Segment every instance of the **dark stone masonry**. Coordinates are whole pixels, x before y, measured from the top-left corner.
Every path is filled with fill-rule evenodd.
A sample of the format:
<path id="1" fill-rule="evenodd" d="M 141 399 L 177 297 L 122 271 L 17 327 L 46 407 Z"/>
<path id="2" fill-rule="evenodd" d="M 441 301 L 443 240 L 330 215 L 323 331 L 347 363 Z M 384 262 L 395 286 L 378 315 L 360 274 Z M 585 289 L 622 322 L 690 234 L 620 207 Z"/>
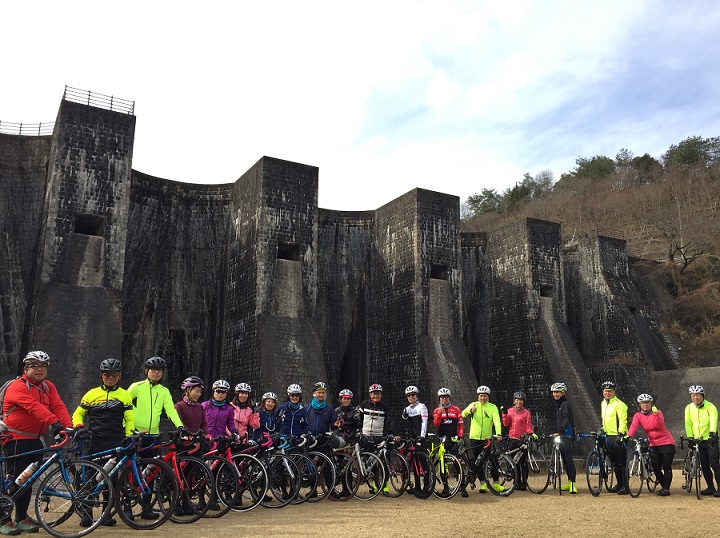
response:
<path id="1" fill-rule="evenodd" d="M 622 384 L 618 393 L 628 401 L 639 392 L 652 392 L 652 372 L 677 367 L 657 329 L 658 313 L 637 284 L 643 272 L 632 269 L 623 240 L 592 236 L 565 246 L 558 224 L 527 218 L 495 233 L 461 233 L 458 197 L 417 188 L 373 211 L 353 212 L 318 208 L 318 168 L 264 156 L 232 185 L 185 184 L 150 176 L 132 169 L 135 116 L 62 100 L 52 136 L 0 135 L 0 371 L 5 378 L 18 373 L 23 355 L 32 348 L 46 350 L 52 358 L 51 377 L 72 409 L 86 390 L 99 382 L 98 363 L 111 356 L 124 360 L 124 386 L 141 377 L 144 359 L 157 354 L 169 360 L 166 383 L 175 391 L 184 377 L 195 373 L 209 382 L 219 377 L 252 383 L 256 397 L 269 389 L 283 396 L 286 385 L 299 381 L 309 399 L 311 383 L 326 379 L 333 393 L 347 386 L 362 400 L 370 383 L 381 382 L 387 399 L 399 413 L 407 384 L 419 386 L 422 400 L 434 407 L 437 389 L 447 385 L 460 406 L 474 400 L 478 384 L 490 385 L 496 403 L 510 406 L 514 390 L 525 390 L 540 432 L 554 430 L 554 409 L 547 386 L 558 379 L 568 383 L 581 430 L 598 427 L 599 381 L 612 377 Z"/>

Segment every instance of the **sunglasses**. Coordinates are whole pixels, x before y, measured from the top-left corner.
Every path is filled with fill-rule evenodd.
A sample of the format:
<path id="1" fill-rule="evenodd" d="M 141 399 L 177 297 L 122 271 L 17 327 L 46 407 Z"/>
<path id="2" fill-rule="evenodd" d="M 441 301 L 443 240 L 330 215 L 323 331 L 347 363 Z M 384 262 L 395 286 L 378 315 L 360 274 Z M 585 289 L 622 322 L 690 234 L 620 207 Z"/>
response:
<path id="1" fill-rule="evenodd" d="M 47 364 L 41 363 L 38 363 L 34 364 L 28 364 L 27 367 L 28 368 L 38 369 L 43 368 L 47 368 L 48 366 Z"/>
<path id="2" fill-rule="evenodd" d="M 446 395 L 441 395 L 440 398 L 442 399 L 446 399 L 451 397 L 447 395 Z"/>
<path id="3" fill-rule="evenodd" d="M 228 391 L 224 389 L 215 389 L 214 392 L 217 393 L 223 394 L 227 394 Z"/>

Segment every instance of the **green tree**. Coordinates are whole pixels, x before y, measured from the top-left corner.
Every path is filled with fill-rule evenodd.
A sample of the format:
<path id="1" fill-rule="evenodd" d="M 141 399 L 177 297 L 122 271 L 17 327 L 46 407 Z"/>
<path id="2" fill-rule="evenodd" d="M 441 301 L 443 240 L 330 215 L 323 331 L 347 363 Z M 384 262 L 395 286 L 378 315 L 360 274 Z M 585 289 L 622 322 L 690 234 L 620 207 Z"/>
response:
<path id="1" fill-rule="evenodd" d="M 490 212 L 496 211 L 500 208 L 501 199 L 495 189 L 482 188 L 480 193 L 476 193 L 468 197 L 467 202 L 468 209 L 473 216 L 475 216 Z"/>
<path id="2" fill-rule="evenodd" d="M 705 139 L 700 136 L 691 136 L 676 145 L 672 144 L 663 156 L 664 165 L 684 165 L 710 167 L 720 162 L 720 137 L 717 137 Z"/>

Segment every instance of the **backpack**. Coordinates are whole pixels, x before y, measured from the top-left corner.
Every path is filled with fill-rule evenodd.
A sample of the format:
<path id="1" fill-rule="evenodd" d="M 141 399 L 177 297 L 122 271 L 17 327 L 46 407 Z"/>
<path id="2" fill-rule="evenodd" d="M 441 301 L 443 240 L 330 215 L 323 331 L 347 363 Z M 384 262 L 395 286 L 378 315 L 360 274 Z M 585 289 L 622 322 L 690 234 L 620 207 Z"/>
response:
<path id="1" fill-rule="evenodd" d="M 15 430 L 7 426 L 4 421 L 7 417 L 14 409 L 17 406 L 13 405 L 8 411 L 0 415 L 0 432 L 10 431 L 11 432 L 29 436 L 36 434 Z M 5 382 L 0 388 L 0 413 L 2 410 L 7 390 L 11 383 L 22 378 L 19 376 L 14 379 L 11 379 Z M 48 386 L 46 382 L 42 382 L 43 392 L 47 392 Z M 24 381 L 29 392 L 31 389 L 31 385 L 26 379 L 25 381 Z"/>

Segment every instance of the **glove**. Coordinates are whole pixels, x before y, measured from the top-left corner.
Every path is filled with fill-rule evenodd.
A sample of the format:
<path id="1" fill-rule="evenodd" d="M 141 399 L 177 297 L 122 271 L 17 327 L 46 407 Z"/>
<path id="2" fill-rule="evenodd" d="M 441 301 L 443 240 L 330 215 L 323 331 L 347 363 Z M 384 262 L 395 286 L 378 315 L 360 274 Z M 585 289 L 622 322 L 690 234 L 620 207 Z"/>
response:
<path id="1" fill-rule="evenodd" d="M 454 436 L 450 439 L 453 443 L 457 443 L 461 441 L 460 440 L 458 436 Z"/>
<path id="2" fill-rule="evenodd" d="M 531 436 L 533 439 L 534 440 L 538 440 L 538 435 L 536 433 L 532 433 Z"/>
<path id="3" fill-rule="evenodd" d="M 403 420 L 404 420 L 408 419 L 408 414 L 406 410 L 404 409 L 402 412 L 401 416 Z"/>
<path id="4" fill-rule="evenodd" d="M 616 445 L 619 446 L 623 445 L 628 439 L 628 437 L 622 434 L 620 434 L 619 436 L 618 434 L 616 441 Z"/>
<path id="5" fill-rule="evenodd" d="M 500 409 L 501 413 L 503 414 L 507 414 L 507 410 L 503 407 L 505 406 L 501 406 Z"/>
<path id="6" fill-rule="evenodd" d="M 652 407 L 651 409 L 653 413 L 657 413 L 658 410 L 657 407 L 653 406 Z"/>
<path id="7" fill-rule="evenodd" d="M 710 432 L 709 437 L 710 442 L 711 446 L 716 446 L 718 443 L 718 436 L 717 432 Z"/>
<path id="8" fill-rule="evenodd" d="M 691 448 L 695 448 L 696 444 L 696 440 L 694 439 L 688 439 L 688 447 Z"/>
<path id="9" fill-rule="evenodd" d="M 58 421 L 54 423 L 48 428 L 48 433 L 53 437 L 54 437 L 58 436 L 60 432 L 64 430 L 64 426 Z"/>

